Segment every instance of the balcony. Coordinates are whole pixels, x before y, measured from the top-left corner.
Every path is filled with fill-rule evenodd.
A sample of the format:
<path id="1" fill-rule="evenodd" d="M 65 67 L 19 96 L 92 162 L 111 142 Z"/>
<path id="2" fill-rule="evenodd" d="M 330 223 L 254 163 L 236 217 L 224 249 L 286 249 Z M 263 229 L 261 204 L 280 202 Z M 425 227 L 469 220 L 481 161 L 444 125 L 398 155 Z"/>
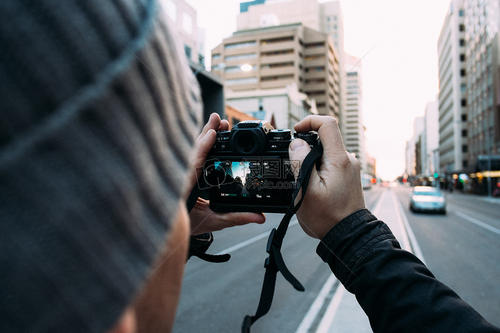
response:
<path id="1" fill-rule="evenodd" d="M 263 64 L 271 64 L 285 62 L 292 62 L 296 60 L 297 60 L 298 56 L 294 53 L 290 53 L 288 54 L 268 55 L 261 55 L 260 59 L 260 63 Z"/>
<path id="2" fill-rule="evenodd" d="M 281 42 L 273 43 L 261 44 L 260 47 L 260 51 L 262 52 L 279 50 L 290 49 L 297 49 L 298 47 L 298 43 L 294 41 L 288 41 L 286 42 Z"/>
<path id="3" fill-rule="evenodd" d="M 291 83 L 296 82 L 296 80 L 292 78 L 289 78 L 285 79 L 280 79 L 272 80 L 260 81 L 260 87 L 263 89 L 282 88 L 285 87 Z"/>

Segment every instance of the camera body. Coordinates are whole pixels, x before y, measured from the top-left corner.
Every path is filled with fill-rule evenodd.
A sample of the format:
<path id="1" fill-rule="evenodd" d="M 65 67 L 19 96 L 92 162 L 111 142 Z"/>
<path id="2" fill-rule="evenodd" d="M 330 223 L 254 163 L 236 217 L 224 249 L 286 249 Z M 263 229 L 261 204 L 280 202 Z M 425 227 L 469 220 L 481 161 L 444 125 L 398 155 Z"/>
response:
<path id="1" fill-rule="evenodd" d="M 216 141 L 208 156 L 202 172 L 204 183 L 208 189 L 211 209 L 218 212 L 235 212 L 239 211 L 284 213 L 290 207 L 293 192 L 297 185 L 295 181 L 291 165 L 299 161 L 290 161 L 288 150 L 292 137 L 291 131 L 287 129 L 274 129 L 268 122 L 258 121 L 242 121 L 233 127 L 232 131 L 218 131 Z M 306 132 L 304 133 L 295 133 L 294 137 L 303 139 L 312 146 L 319 144 L 317 132 Z"/>

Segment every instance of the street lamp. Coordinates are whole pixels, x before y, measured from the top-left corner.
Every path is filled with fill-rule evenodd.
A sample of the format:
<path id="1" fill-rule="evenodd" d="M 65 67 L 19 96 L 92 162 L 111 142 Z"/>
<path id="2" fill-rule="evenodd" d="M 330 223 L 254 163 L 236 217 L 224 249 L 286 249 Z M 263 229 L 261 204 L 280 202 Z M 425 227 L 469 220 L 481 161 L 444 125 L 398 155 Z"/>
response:
<path id="1" fill-rule="evenodd" d="M 253 66 L 247 63 L 246 64 L 242 64 L 240 67 L 240 69 L 244 72 L 248 72 L 252 70 L 253 68 Z"/>

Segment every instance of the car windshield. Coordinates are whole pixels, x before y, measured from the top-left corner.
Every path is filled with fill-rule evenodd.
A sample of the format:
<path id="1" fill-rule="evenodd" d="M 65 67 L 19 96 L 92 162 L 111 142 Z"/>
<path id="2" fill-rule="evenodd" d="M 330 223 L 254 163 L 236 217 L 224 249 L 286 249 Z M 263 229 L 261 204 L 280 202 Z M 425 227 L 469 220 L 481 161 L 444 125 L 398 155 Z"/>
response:
<path id="1" fill-rule="evenodd" d="M 440 196 L 442 195 L 441 192 L 437 191 L 416 191 L 415 190 L 414 195 L 425 196 Z"/>

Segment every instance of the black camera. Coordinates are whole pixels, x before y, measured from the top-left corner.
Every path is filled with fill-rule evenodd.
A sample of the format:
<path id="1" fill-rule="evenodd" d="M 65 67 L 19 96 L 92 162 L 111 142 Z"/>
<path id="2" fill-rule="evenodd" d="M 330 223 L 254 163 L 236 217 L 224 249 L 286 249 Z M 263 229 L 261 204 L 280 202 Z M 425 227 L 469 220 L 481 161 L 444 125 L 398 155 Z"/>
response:
<path id="1" fill-rule="evenodd" d="M 216 141 L 203 168 L 203 180 L 209 191 L 210 206 L 212 210 L 219 212 L 249 211 L 254 212 L 275 212 L 284 213 L 291 204 L 292 195 L 296 185 L 291 165 L 298 162 L 289 160 L 288 148 L 292 138 L 292 132 L 287 129 L 274 129 L 269 123 L 261 121 L 244 121 L 239 123 L 230 131 L 218 131 Z M 303 139 L 312 146 L 319 144 L 317 132 L 306 132 L 304 133 L 295 133 L 294 137 Z"/>

